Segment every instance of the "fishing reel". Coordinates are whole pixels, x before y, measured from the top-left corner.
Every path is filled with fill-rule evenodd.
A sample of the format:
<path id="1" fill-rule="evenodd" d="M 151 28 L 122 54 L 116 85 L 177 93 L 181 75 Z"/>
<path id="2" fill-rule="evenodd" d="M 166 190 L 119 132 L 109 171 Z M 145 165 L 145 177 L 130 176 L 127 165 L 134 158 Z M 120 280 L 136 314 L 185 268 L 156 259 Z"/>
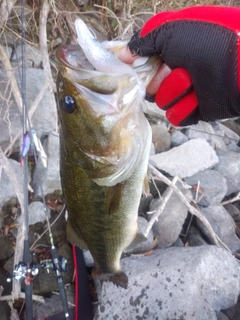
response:
<path id="1" fill-rule="evenodd" d="M 25 281 L 33 281 L 34 278 L 39 274 L 39 270 L 42 268 L 49 270 L 64 272 L 66 272 L 68 268 L 67 259 L 61 256 L 58 256 L 58 258 L 53 260 L 51 259 L 45 260 L 43 261 L 39 264 L 30 264 L 30 266 L 27 266 L 24 262 L 20 262 L 16 265 L 15 266 L 13 272 L 13 278 L 20 282 Z M 11 281 L 10 277 L 7 281 Z"/>
<path id="2" fill-rule="evenodd" d="M 63 272 L 67 272 L 68 268 L 68 264 L 67 259 L 61 256 L 58 256 L 57 259 L 53 259 L 45 260 L 41 262 L 41 266 L 48 270 L 52 270 L 56 271 L 57 270 Z"/>
<path id="3" fill-rule="evenodd" d="M 13 272 L 13 279 L 14 277 L 17 281 L 21 282 L 26 280 L 31 281 L 37 276 L 39 272 L 39 268 L 38 265 L 33 265 L 27 266 L 24 262 L 20 262 L 16 265 L 15 266 Z M 11 281 L 10 277 L 9 279 L 8 277 L 8 281 Z"/>

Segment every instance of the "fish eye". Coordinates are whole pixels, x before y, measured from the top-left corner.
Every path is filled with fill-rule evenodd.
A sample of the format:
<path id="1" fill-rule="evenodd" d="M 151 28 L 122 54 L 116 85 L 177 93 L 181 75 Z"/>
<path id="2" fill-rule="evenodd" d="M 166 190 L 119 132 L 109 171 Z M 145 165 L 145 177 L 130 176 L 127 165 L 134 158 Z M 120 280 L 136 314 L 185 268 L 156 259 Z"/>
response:
<path id="1" fill-rule="evenodd" d="M 70 96 L 66 95 L 61 101 L 62 106 L 65 112 L 66 111 L 67 113 L 71 113 L 76 109 L 75 100 Z"/>

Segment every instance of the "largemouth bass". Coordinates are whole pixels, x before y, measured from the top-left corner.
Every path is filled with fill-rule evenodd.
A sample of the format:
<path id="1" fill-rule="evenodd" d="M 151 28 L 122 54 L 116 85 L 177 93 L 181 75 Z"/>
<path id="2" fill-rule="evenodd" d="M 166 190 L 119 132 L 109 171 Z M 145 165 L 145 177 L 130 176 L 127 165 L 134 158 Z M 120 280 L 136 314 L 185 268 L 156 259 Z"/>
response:
<path id="1" fill-rule="evenodd" d="M 61 46 L 56 54 L 60 64 L 60 69 L 57 82 L 58 94 L 58 109 L 60 124 L 60 170 L 62 187 L 66 202 L 68 212 L 67 231 L 68 237 L 71 242 L 83 249 L 89 249 L 94 259 L 95 266 L 93 272 L 94 276 L 102 280 L 108 280 L 122 287 L 127 288 L 128 279 L 125 273 L 121 271 L 120 258 L 123 251 L 144 238 L 138 234 L 137 226 L 138 208 L 147 171 L 149 153 L 151 144 L 151 129 L 143 113 L 141 106 L 143 95 L 140 82 L 149 83 L 159 66 L 160 62 L 158 58 L 152 58 L 145 64 L 136 68 L 132 71 L 127 68 L 122 71 L 107 73 L 94 70 L 96 64 L 93 60 L 89 62 L 79 46 Z M 83 46 L 87 45 L 90 40 L 93 51 L 95 43 L 98 49 L 100 44 L 89 36 Z M 101 52 L 109 53 L 102 47 L 103 51 L 99 51 L 96 57 L 97 63 L 101 65 Z"/>

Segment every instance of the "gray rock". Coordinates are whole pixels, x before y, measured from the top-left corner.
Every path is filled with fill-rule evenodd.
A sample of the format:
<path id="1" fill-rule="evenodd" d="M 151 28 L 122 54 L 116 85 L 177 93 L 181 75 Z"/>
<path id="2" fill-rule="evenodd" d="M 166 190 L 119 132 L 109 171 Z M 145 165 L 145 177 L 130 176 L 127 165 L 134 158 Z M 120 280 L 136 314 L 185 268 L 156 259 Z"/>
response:
<path id="1" fill-rule="evenodd" d="M 225 133 L 220 129 L 217 123 L 210 123 L 202 121 L 198 121 L 200 122 L 196 125 L 191 126 L 186 132 L 186 135 L 190 138 L 188 139 L 202 138 L 209 142 L 209 143 L 214 149 L 219 150 L 226 150 L 226 141 L 230 141 L 227 139 L 223 138 L 226 137 Z"/>
<path id="2" fill-rule="evenodd" d="M 17 196 L 16 195 L 16 194 L 13 186 L 4 170 L 2 170 L 2 174 L 0 176 L 0 206 L 1 208 L 4 204 L 6 202 L 12 198 Z M 14 160 L 10 159 L 8 159 L 8 162 L 11 168 L 15 174 L 16 176 L 17 181 L 21 184 L 21 183 L 23 180 L 23 171 L 21 167 L 20 168 L 20 163 Z"/>
<path id="3" fill-rule="evenodd" d="M 233 306 L 227 309 L 223 310 L 222 311 L 223 314 L 230 320 L 239 320 L 240 318 L 240 297 L 239 297 L 237 302 L 238 303 Z"/>
<path id="4" fill-rule="evenodd" d="M 187 129 L 185 133 L 186 135 L 189 139 L 193 139 L 200 138 L 205 140 L 209 142 L 211 139 L 211 134 L 214 134 L 214 130 L 211 124 L 207 122 L 201 121 L 199 121 L 196 125 L 192 125 L 189 129 Z"/>
<path id="5" fill-rule="evenodd" d="M 239 284 L 240 278 L 239 265 L 235 258 L 227 251 L 213 246 L 202 246 L 191 248 L 172 248 L 157 250 L 150 256 L 142 257 L 132 257 L 121 260 L 122 268 L 128 275 L 129 279 L 128 289 L 119 288 L 110 283 L 104 282 L 103 287 L 102 302 L 98 310 L 95 320 L 119 319 L 135 319 L 162 320 L 173 319 L 196 320 L 216 320 L 217 318 L 215 311 L 230 307 L 236 303 L 240 290 Z"/>
<path id="6" fill-rule="evenodd" d="M 142 104 L 143 112 L 151 116 L 155 117 L 159 119 L 166 120 L 165 111 L 159 108 L 156 104 L 157 103 L 153 103 L 146 101 L 148 100 L 144 100 Z"/>
<path id="7" fill-rule="evenodd" d="M 224 205 L 224 207 L 226 210 L 234 220 L 237 219 L 235 220 L 240 220 L 240 214 L 239 210 L 236 206 L 231 203 Z"/>
<path id="8" fill-rule="evenodd" d="M 223 206 L 220 205 L 216 206 L 210 206 L 205 208 L 201 208 L 201 211 L 203 214 L 207 219 L 215 232 L 219 237 L 228 247 L 233 253 L 237 252 L 240 248 L 240 240 L 237 236 L 236 237 L 234 220 L 232 218 L 224 208 Z M 201 221 L 197 219 L 196 221 L 197 225 L 204 234 L 208 236 L 208 233 L 205 227 Z"/>
<path id="9" fill-rule="evenodd" d="M 220 311 L 218 312 L 216 312 L 217 318 L 217 320 L 229 320 L 229 318 Z"/>
<path id="10" fill-rule="evenodd" d="M 33 319 L 36 320 L 42 320 L 54 315 L 55 315 L 63 311 L 62 305 L 61 303 L 60 296 L 57 294 L 53 294 L 49 297 L 45 298 L 45 303 L 41 303 L 39 302 L 33 301 Z M 69 309 L 73 308 L 71 307 L 74 303 L 74 287 L 75 286 L 71 285 L 67 287 L 66 286 L 66 291 L 67 299 L 70 305 L 69 304 Z M 61 319 L 61 317 L 58 318 Z"/>
<path id="11" fill-rule="evenodd" d="M 240 153 L 240 149 L 239 147 L 234 141 L 230 141 L 226 146 L 226 149 L 227 151 L 236 152 Z"/>
<path id="12" fill-rule="evenodd" d="M 29 225 L 32 225 L 39 222 L 45 222 L 46 218 L 45 209 L 45 207 L 43 203 L 39 201 L 35 201 L 30 204 L 28 208 L 29 214 Z"/>
<path id="13" fill-rule="evenodd" d="M 188 245 L 192 247 L 196 246 L 207 245 L 207 242 L 204 240 L 202 235 L 200 231 L 197 227 L 191 226 L 187 234 L 187 241 Z"/>
<path id="14" fill-rule="evenodd" d="M 154 222 L 153 229 L 154 234 L 157 238 L 158 247 L 162 248 L 171 246 L 176 242 L 182 229 L 183 224 L 186 218 L 188 213 L 188 209 L 174 192 L 173 192 L 164 209 L 159 217 L 158 221 Z M 159 199 L 153 199 L 150 205 L 150 212 L 157 210 L 161 204 L 162 201 Z M 180 184 L 177 184 L 178 187 L 188 200 L 190 201 L 192 197 L 190 191 L 183 188 Z M 167 191 L 165 191 L 162 197 L 164 197 Z"/>
<path id="15" fill-rule="evenodd" d="M 179 130 L 176 129 L 172 131 L 171 136 L 171 147 L 175 147 L 180 145 L 188 141 L 188 137 L 183 133 Z"/>
<path id="16" fill-rule="evenodd" d="M 232 143 L 236 145 L 236 141 L 233 140 L 227 137 L 225 133 L 220 129 L 217 123 L 216 122 L 213 126 L 215 133 L 216 134 L 212 135 L 210 140 L 209 141 L 210 145 L 216 150 L 221 150 L 226 151 L 228 147 L 228 145 Z"/>
<path id="17" fill-rule="evenodd" d="M 59 174 L 60 169 L 59 160 L 59 136 L 57 133 L 51 132 L 46 140 L 44 141 L 43 146 L 47 156 L 47 168 L 44 167 L 41 159 L 38 160 L 37 165 L 34 171 L 33 176 L 33 187 L 35 196 L 37 195 L 42 196 L 41 185 L 42 184 L 43 193 L 44 195 L 52 193 L 56 190 L 61 190 L 60 173 Z"/>
<path id="18" fill-rule="evenodd" d="M 215 149 L 213 150 L 222 150 L 226 151 L 227 149 L 227 144 L 229 144 L 230 140 L 225 138 L 224 137 L 224 133 L 223 133 L 220 131 L 215 131 L 215 134 L 210 136 L 209 144 Z"/>
<path id="19" fill-rule="evenodd" d="M 184 247 L 184 243 L 182 241 L 180 237 L 178 237 L 177 241 L 172 245 L 175 247 Z"/>
<path id="20" fill-rule="evenodd" d="M 1 301 L 0 304 L 0 308 L 1 320 L 7 320 L 12 319 L 11 316 L 11 310 L 7 302 L 8 301 Z"/>
<path id="21" fill-rule="evenodd" d="M 197 185 L 199 180 L 200 191 L 198 195 L 198 199 L 199 198 L 203 195 L 204 195 L 202 199 L 198 202 L 199 205 L 204 206 L 219 204 L 225 196 L 227 192 L 227 183 L 225 178 L 218 172 L 214 170 L 209 170 L 207 169 L 185 179 L 186 183 L 192 186 Z M 194 199 L 196 194 L 194 190 L 193 193 Z"/>
<path id="22" fill-rule="evenodd" d="M 171 150 L 154 155 L 149 157 L 152 163 L 157 168 L 166 172 L 173 176 L 178 176 L 182 178 L 191 176 L 202 170 L 210 168 L 218 162 L 218 158 L 215 152 L 211 146 L 203 139 L 200 138 L 196 139 L 190 140 L 180 146 L 171 149 Z"/>
<path id="23" fill-rule="evenodd" d="M 240 174 L 239 176 L 240 168 L 240 154 L 233 152 L 229 152 L 218 150 L 220 151 L 216 151 L 219 160 L 218 164 L 215 165 L 214 169 L 220 173 L 226 180 L 228 189 L 226 195 L 229 195 L 235 192 L 236 192 L 240 191 Z"/>
<path id="24" fill-rule="evenodd" d="M 153 142 L 151 145 L 150 151 L 150 155 L 154 155 L 155 153 L 155 148 Z"/>
<path id="25" fill-rule="evenodd" d="M 239 136 L 240 136 L 240 126 L 236 121 L 232 119 L 228 119 L 228 120 L 223 121 L 221 124 L 232 130 L 234 132 Z"/>
<path id="26" fill-rule="evenodd" d="M 161 124 L 158 124 L 151 126 L 152 130 L 152 140 L 155 148 L 155 152 L 157 153 L 162 152 L 169 150 L 171 141 L 171 138 L 166 126 L 165 126 Z"/>
<path id="27" fill-rule="evenodd" d="M 26 62 L 29 67 L 35 67 L 35 68 L 39 67 L 42 61 L 42 58 L 41 51 L 33 46 L 29 45 L 28 44 L 25 48 L 25 56 Z M 17 62 L 21 61 L 22 59 L 22 45 L 18 45 L 13 55 L 12 60 L 12 61 Z"/>
<path id="28" fill-rule="evenodd" d="M 132 249 L 127 251 L 127 254 L 142 253 L 146 252 L 150 250 L 154 247 L 154 238 L 152 230 L 151 230 L 148 235 L 147 240 L 139 244 Z M 138 217 L 138 229 L 140 233 L 144 234 L 144 233 L 146 230 L 148 224 L 147 220 L 142 217 Z"/>
<path id="29" fill-rule="evenodd" d="M 0 75 L 0 83 L 2 83 L 0 87 L 0 104 L 3 106 L 0 109 L 0 126 L 1 130 L 0 141 L 0 145 L 4 150 L 9 145 L 9 141 L 22 129 L 22 118 L 13 96 L 6 90 L 8 81 L 6 75 L 3 71 Z M 35 128 L 39 137 L 46 135 L 51 131 L 56 128 L 57 122 L 56 104 L 53 96 L 48 89 L 46 90 L 32 117 L 32 124 Z M 26 74 L 27 85 L 28 89 L 26 93 L 27 107 L 30 108 L 41 89 L 45 84 L 46 80 L 44 71 L 40 69 L 34 69 L 28 68 Z M 14 145 L 15 150 L 19 151 L 20 145 L 18 140 Z M 18 84 L 20 84 L 18 73 L 15 74 Z"/>
<path id="30" fill-rule="evenodd" d="M 223 123 L 217 122 L 216 124 L 218 127 L 224 134 L 227 138 L 229 138 L 237 144 L 240 138 L 239 135 L 228 127 L 224 125 L 224 121 Z"/>

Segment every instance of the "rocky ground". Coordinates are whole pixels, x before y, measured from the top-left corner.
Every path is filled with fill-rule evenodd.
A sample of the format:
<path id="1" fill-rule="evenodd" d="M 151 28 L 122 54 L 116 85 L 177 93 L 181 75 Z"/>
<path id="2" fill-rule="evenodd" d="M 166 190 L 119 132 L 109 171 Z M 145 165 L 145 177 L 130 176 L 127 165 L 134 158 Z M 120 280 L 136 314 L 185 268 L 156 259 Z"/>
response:
<path id="1" fill-rule="evenodd" d="M 240 146 L 240 119 L 209 123 L 201 122 L 197 125 L 186 128 L 174 128 L 166 120 L 164 114 L 153 104 L 144 102 L 144 111 L 152 127 L 153 139 L 150 160 L 151 169 L 149 175 L 150 193 L 147 197 L 143 196 L 139 208 L 139 230 L 147 236 L 148 240 L 123 256 L 122 267 L 129 277 L 129 286 L 127 290 L 116 287 L 110 283 L 103 283 L 101 300 L 94 319 L 205 320 L 236 320 L 240 318 L 240 270 L 239 266 L 240 250 Z M 29 237 L 33 263 L 42 263 L 51 258 L 49 237 L 47 227 L 43 195 L 46 203 L 55 245 L 59 254 L 68 260 L 68 271 L 63 273 L 64 281 L 68 286 L 67 290 L 69 303 L 74 303 L 73 261 L 71 247 L 66 237 L 65 222 L 64 200 L 62 196 L 59 172 L 59 141 L 55 100 L 51 89 L 45 86 L 45 91 L 32 114 L 31 122 L 41 141 L 47 157 L 47 168 L 40 160 L 36 163 L 31 153 L 29 159 Z M 0 163 L 0 283 L 3 288 L 2 296 L 11 295 L 11 284 L 6 281 L 12 275 L 14 264 L 14 256 L 21 212 L 19 201 L 16 196 L 16 185 L 21 184 L 23 172 L 19 162 L 21 123 L 20 114 L 3 62 L 0 66 L 0 147 L 8 155 L 7 164 Z M 57 290 L 57 284 L 54 272 L 43 267 L 33 282 L 33 293 L 45 297 L 45 304 L 34 301 L 34 319 L 42 320 L 62 309 Z M 27 47 L 27 100 L 30 110 L 36 103 L 36 99 L 46 83 L 46 74 L 42 67 L 41 52 L 29 43 Z M 20 298 L 14 305 L 13 310 L 11 303 L 0 301 L 0 309 L 1 319 L 9 319 L 14 310 L 18 311 L 20 319 L 24 319 L 23 302 Z M 15 69 L 21 47 L 16 47 L 12 53 L 12 39 L 4 37 L 6 53 Z M 88 252 L 85 252 L 86 265 L 92 268 L 92 259 Z M 151 218 L 156 215 L 160 215 L 150 228 Z M 156 169 L 164 176 L 167 181 L 157 175 Z M 20 84 L 18 73 L 15 72 L 17 83 Z M 170 192 L 175 187 L 178 192 Z"/>

